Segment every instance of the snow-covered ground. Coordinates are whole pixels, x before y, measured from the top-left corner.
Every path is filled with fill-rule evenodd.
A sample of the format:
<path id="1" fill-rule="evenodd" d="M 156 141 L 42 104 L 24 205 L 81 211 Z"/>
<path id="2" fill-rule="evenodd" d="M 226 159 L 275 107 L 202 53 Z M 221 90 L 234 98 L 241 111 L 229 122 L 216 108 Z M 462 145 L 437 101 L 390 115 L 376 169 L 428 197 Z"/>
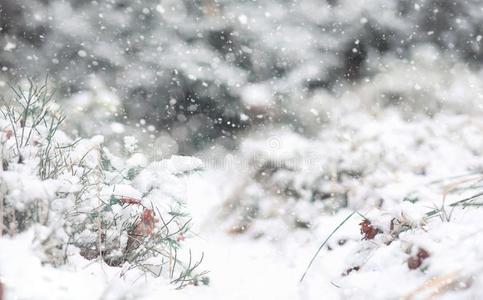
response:
<path id="1" fill-rule="evenodd" d="M 230 153 L 217 167 L 189 178 L 189 207 L 194 217 L 200 246 L 207 254 L 205 265 L 210 271 L 211 285 L 199 291 L 198 296 L 208 294 L 207 298 L 254 299 L 459 299 L 481 299 L 482 266 L 480 262 L 482 257 L 481 212 L 478 198 L 464 202 L 473 206 L 451 206 L 457 202 L 481 193 L 481 136 L 483 124 L 478 118 L 450 114 L 406 123 L 394 113 L 373 119 L 365 114 L 346 115 L 346 121 L 325 129 L 318 138 L 309 140 L 285 131 L 274 131 L 246 139 L 246 147 L 234 155 Z M 362 169 L 367 171 L 353 179 L 343 179 L 332 184 L 334 191 L 327 201 L 341 190 L 348 189 L 348 206 L 334 211 L 316 202 L 304 203 L 305 199 L 270 191 L 282 182 L 298 181 L 300 194 L 311 184 L 316 188 L 324 184 L 313 180 L 327 167 L 323 163 L 333 163 L 338 170 Z M 272 180 L 265 186 L 260 186 L 261 179 L 255 179 L 258 168 L 248 160 L 254 157 L 264 164 L 271 159 L 282 169 L 264 175 Z M 320 244 L 342 223 L 322 249 L 302 282 L 301 277 Z M 361 232 L 361 223 L 366 217 L 378 231 L 374 239 Z M 310 224 L 308 230 L 291 226 L 292 219 L 287 216 L 304 218 Z M 257 199 L 257 213 L 248 220 L 243 211 L 252 209 L 251 197 Z M 283 164 L 290 162 L 291 171 L 283 170 Z M 428 257 L 422 257 L 420 248 L 428 253 Z M 240 230 L 239 222 L 248 227 Z M 308 160 L 296 160 L 298 155 Z"/>
<path id="2" fill-rule="evenodd" d="M 329 125 L 318 138 L 308 139 L 283 130 L 270 132 L 271 139 L 259 135 L 249 136 L 239 152 L 226 154 L 217 165 L 206 156 L 204 170 L 182 178 L 180 185 L 185 187 L 186 204 L 194 223 L 184 247 L 191 249 L 195 256 L 204 253 L 203 270 L 209 270 L 210 283 L 205 286 L 190 286 L 177 291 L 166 278 L 154 278 L 135 271 L 123 273 L 123 267 L 111 267 L 97 260 L 89 261 L 73 253 L 66 264 L 57 268 L 43 264 L 38 235 L 45 234 L 45 229 L 35 226 L 13 238 L 3 238 L 0 242 L 0 272 L 7 299 L 158 299 L 163 296 L 172 299 L 368 299 L 443 297 L 449 299 L 481 297 L 483 240 L 481 220 L 482 214 L 478 207 L 454 206 L 450 204 L 479 193 L 482 179 L 480 174 L 482 146 L 478 138 L 483 130 L 483 122 L 477 118 L 453 115 L 441 115 L 433 119 L 405 122 L 396 114 L 388 114 L 380 118 L 373 118 L 363 114 L 353 114 L 349 120 L 364 120 L 363 126 L 337 123 L 337 138 Z M 323 187 L 328 181 L 333 192 L 320 199 L 305 199 L 304 192 Z M 293 192 L 286 194 L 263 187 L 263 180 L 268 180 L 268 187 L 277 187 L 281 182 L 292 184 Z M 299 281 L 309 262 L 321 244 L 334 231 L 332 236 L 319 253 L 303 281 Z M 314 180 L 327 169 L 326 163 L 333 164 L 331 172 L 344 170 L 337 180 L 330 177 Z M 259 172 L 270 160 L 279 166 L 259 178 Z M 367 218 L 374 230 L 374 235 L 361 231 L 360 223 Z M 253 209 L 253 198 L 257 196 L 257 213 L 247 218 L 243 211 Z M 169 169 L 178 164 L 176 160 L 157 166 Z M 305 227 L 294 226 L 293 220 L 304 221 Z M 346 194 L 345 203 L 334 205 L 342 199 L 339 194 Z M 357 175 L 349 175 L 357 169 L 365 171 Z M 421 259 L 421 248 L 427 253 Z M 308 160 L 292 160 L 300 156 Z"/>
<path id="3" fill-rule="evenodd" d="M 481 299 L 483 295 L 483 229 L 480 196 L 483 190 L 483 121 L 478 111 L 442 110 L 431 116 L 415 112 L 409 120 L 406 112 L 392 107 L 364 109 L 351 105 L 333 105 L 319 131 L 308 137 L 283 126 L 275 125 L 240 136 L 241 142 L 238 151 L 227 151 L 215 145 L 198 154 L 199 159 L 177 156 L 151 163 L 138 147 L 136 138 L 125 136 L 121 157 L 113 155 L 101 136 L 75 141 L 62 132 L 35 123 L 37 111 L 20 128 L 37 128 L 25 141 L 16 123 L 5 118 L 1 120 L 2 169 L 0 173 L 4 224 L 0 241 L 0 286 L 6 299 L 380 299 Z M 180 290 L 173 269 L 183 274 L 183 267 L 203 256 L 203 261 L 196 270 L 185 274 L 190 284 Z M 48 105 L 42 108 L 53 121 L 57 120 L 57 111 Z M 49 156 L 51 141 L 55 141 L 58 155 Z M 185 226 L 187 211 L 191 218 L 189 231 Z M 175 221 L 170 225 L 163 225 L 170 215 Z"/>

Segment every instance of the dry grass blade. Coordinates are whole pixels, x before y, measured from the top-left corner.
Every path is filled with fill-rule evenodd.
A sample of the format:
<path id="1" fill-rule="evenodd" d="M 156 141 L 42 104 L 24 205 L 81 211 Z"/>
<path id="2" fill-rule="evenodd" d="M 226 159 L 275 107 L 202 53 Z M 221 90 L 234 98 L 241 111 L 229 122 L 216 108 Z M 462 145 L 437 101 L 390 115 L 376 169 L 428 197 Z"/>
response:
<path id="1" fill-rule="evenodd" d="M 481 183 L 482 179 L 481 175 L 475 176 L 469 175 L 468 178 L 464 178 L 444 185 L 443 188 L 442 204 L 441 207 L 432 210 L 426 213 L 426 217 L 433 217 L 441 213 L 441 218 L 449 221 L 451 217 L 452 211 L 448 214 L 445 208 L 446 204 L 446 197 L 452 193 L 456 193 L 460 191 L 475 190 L 475 191 L 482 188 Z M 475 194 L 452 203 L 447 206 L 453 209 L 461 205 L 464 207 L 471 205 L 471 201 L 483 196 L 483 191 L 475 193 Z"/>
<path id="2" fill-rule="evenodd" d="M 444 275 L 432 278 L 428 280 L 420 286 L 410 293 L 402 298 L 406 300 L 411 300 L 422 297 L 429 300 L 433 299 L 437 299 L 439 296 L 448 291 L 462 288 L 468 286 L 465 279 L 461 277 L 459 272 L 451 272 L 451 273 Z M 426 295 L 426 297 L 423 296 Z"/>

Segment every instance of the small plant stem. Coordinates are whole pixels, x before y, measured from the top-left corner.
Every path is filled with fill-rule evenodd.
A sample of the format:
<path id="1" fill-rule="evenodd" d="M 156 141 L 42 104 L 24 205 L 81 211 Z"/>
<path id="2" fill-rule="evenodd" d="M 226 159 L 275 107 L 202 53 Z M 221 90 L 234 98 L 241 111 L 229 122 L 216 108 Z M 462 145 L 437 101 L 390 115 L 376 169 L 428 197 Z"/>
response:
<path id="1" fill-rule="evenodd" d="M 326 244 L 335 233 L 340 228 L 355 214 L 358 212 L 354 211 L 345 218 L 329 235 L 320 246 L 312 258 L 307 267 L 300 280 L 300 282 L 302 282 L 316 258 L 320 252 Z"/>

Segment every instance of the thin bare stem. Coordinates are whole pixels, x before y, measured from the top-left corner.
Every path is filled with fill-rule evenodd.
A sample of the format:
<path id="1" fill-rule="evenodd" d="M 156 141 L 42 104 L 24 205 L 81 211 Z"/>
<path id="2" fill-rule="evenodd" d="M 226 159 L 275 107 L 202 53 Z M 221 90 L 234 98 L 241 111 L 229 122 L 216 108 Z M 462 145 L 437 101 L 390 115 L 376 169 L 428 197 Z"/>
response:
<path id="1" fill-rule="evenodd" d="M 302 282 L 315 260 L 318 255 L 323 248 L 333 235 L 355 214 L 358 212 L 354 211 L 345 218 L 329 235 L 320 246 L 310 261 L 300 280 L 300 282 Z"/>

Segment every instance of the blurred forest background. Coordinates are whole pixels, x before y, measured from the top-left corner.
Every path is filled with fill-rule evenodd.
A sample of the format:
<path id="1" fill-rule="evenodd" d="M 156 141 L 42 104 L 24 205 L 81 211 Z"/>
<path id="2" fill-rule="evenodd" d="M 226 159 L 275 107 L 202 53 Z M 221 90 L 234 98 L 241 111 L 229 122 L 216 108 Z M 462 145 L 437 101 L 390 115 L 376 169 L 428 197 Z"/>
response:
<path id="1" fill-rule="evenodd" d="M 229 149 L 236 148 L 238 135 L 252 128 L 282 126 L 309 136 L 320 129 L 334 104 L 373 109 L 393 106 L 405 113 L 419 112 L 431 116 L 443 109 L 453 109 L 451 97 L 458 93 L 458 99 L 470 99 L 464 104 L 478 110 L 482 94 L 479 73 L 483 59 L 482 47 L 483 15 L 480 1 L 425 0 L 371 1 L 326 0 L 97 0 L 0 0 L 0 89 L 7 90 L 9 84 L 14 84 L 26 78 L 44 78 L 47 74 L 57 90 L 57 97 L 63 99 L 66 112 L 78 125 L 76 131 L 111 133 L 128 131 L 128 126 L 156 136 L 158 144 L 170 145 L 166 152 L 193 153 L 214 142 L 221 144 Z M 460 101 L 453 108 L 459 111 L 463 105 Z M 471 74 L 464 80 L 460 74 Z M 354 95 L 347 100 L 347 92 Z"/>

